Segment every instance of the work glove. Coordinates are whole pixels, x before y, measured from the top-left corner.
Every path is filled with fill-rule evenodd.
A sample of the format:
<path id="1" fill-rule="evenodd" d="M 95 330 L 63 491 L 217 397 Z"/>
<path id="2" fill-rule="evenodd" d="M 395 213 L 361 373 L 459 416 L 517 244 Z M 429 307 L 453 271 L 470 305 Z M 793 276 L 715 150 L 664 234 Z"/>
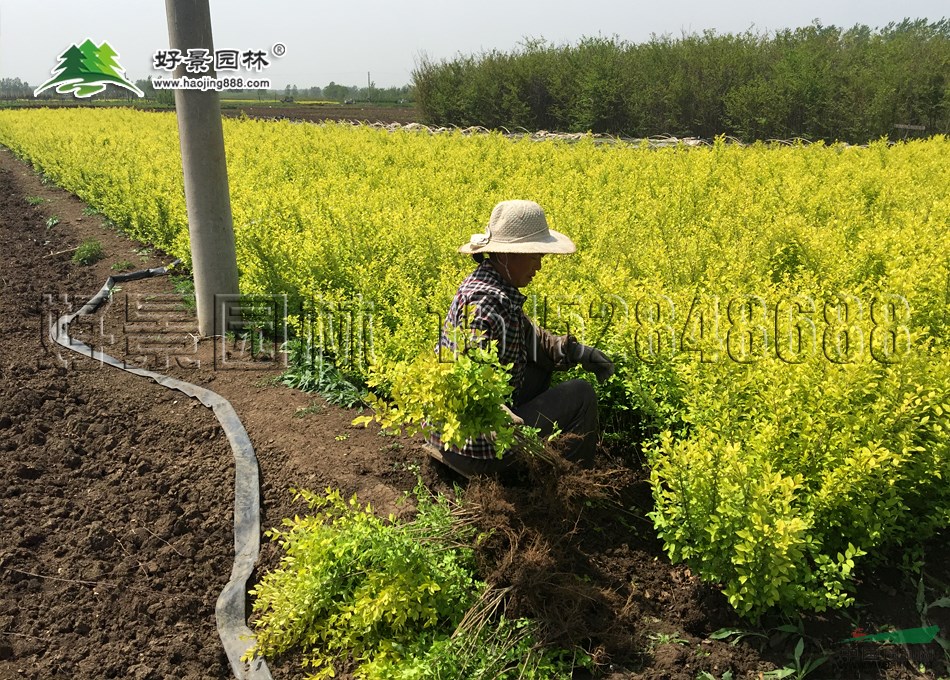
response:
<path id="1" fill-rule="evenodd" d="M 570 353 L 570 357 L 573 362 L 581 365 L 584 370 L 594 373 L 600 383 L 604 382 L 614 373 L 615 369 L 613 364 L 599 349 L 578 343 L 571 348 Z"/>
<path id="2" fill-rule="evenodd" d="M 516 414 L 506 405 L 502 403 L 501 407 L 504 412 L 508 415 L 514 425 L 524 425 L 524 421 L 521 417 Z"/>

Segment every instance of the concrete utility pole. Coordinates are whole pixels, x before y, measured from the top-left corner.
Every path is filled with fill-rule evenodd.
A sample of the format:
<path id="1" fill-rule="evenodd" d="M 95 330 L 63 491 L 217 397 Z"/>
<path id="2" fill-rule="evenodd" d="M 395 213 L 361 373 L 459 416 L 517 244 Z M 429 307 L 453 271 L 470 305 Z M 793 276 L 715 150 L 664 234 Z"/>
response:
<path id="1" fill-rule="evenodd" d="M 224 335 L 223 299 L 219 298 L 218 311 L 215 315 L 216 295 L 236 296 L 239 292 L 235 244 L 218 91 L 208 91 L 176 89 L 175 98 L 181 151 L 200 335 Z M 169 37 L 169 47 L 187 55 L 189 49 L 205 49 L 210 56 L 214 56 L 209 0 L 165 0 Z M 177 68 L 174 75 L 179 78 L 186 75 L 183 64 Z M 199 74 L 187 74 L 193 77 L 208 76 L 215 77 L 214 70 Z"/>

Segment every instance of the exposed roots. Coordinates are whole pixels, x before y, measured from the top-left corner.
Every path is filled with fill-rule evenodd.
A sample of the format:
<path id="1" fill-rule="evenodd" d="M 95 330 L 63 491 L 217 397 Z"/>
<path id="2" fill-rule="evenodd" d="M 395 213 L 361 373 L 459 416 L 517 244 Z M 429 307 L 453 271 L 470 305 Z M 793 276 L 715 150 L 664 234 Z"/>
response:
<path id="1" fill-rule="evenodd" d="M 594 585 L 603 581 L 582 548 L 583 538 L 619 510 L 619 493 L 630 480 L 632 473 L 624 469 L 582 469 L 548 448 L 545 456 L 526 456 L 526 469 L 518 485 L 503 485 L 495 479 L 474 479 L 466 489 L 465 503 L 477 509 L 479 530 L 482 536 L 476 551 L 478 569 L 490 586 L 485 604 L 475 610 L 463 625 L 477 625 L 472 622 L 503 610 L 508 618 L 526 617 L 536 620 L 542 643 L 570 648 L 581 647 L 591 654 L 596 664 L 634 656 L 636 612 L 627 594 Z"/>

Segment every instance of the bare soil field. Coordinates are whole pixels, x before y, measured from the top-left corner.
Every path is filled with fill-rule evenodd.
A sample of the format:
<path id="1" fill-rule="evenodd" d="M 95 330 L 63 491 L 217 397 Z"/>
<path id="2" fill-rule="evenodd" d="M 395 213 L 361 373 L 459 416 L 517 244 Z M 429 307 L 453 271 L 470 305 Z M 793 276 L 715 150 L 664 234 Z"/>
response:
<path id="1" fill-rule="evenodd" d="M 0 471 L 4 480 L 0 513 L 0 678 L 229 678 L 230 670 L 215 629 L 214 602 L 229 576 L 232 561 L 233 459 L 222 429 L 208 410 L 182 394 L 83 357 L 67 356 L 45 336 L 51 318 L 89 300 L 115 271 L 166 265 L 172 258 L 123 237 L 71 195 L 43 183 L 31 169 L 0 148 L 0 283 Z M 320 397 L 277 385 L 279 362 L 216 362 L 216 350 L 239 355 L 242 348 L 201 341 L 184 360 L 150 367 L 214 390 L 231 401 L 249 434 L 261 466 L 263 527 L 273 527 L 304 508 L 291 502 L 290 488 L 337 489 L 371 504 L 382 515 L 413 512 L 402 499 L 420 477 L 433 491 L 449 493 L 459 484 L 465 501 L 479 508 L 480 528 L 491 536 L 477 552 L 482 579 L 510 589 L 509 614 L 537 617 L 549 642 L 583 647 L 596 657 L 603 677 L 693 680 L 698 677 L 761 678 L 766 671 L 789 665 L 797 636 L 748 637 L 738 644 L 709 637 L 724 626 L 766 632 L 783 624 L 802 625 L 808 655 L 829 657 L 810 677 L 904 679 L 947 675 L 945 657 L 938 645 L 853 647 L 837 645 L 859 625 L 868 632 L 921 626 L 914 581 L 895 568 L 863 574 L 855 608 L 843 614 L 763 621 L 758 628 L 737 619 L 719 589 L 666 558 L 646 516 L 652 505 L 646 472 L 634 449 L 599 450 L 596 471 L 539 469 L 519 484 L 503 487 L 492 481 L 466 482 L 427 457 L 417 441 L 350 425 L 357 411 L 332 406 Z M 124 283 L 107 306 L 77 331 L 115 357 L 138 357 L 127 302 L 137 296 L 167 299 L 178 295 L 169 277 Z M 945 540 L 932 542 L 925 554 L 927 595 L 950 580 L 950 558 Z M 87 267 L 70 261 L 75 248 L 87 237 L 101 241 L 105 258 Z M 301 678 L 296 658 L 267 659 L 274 678 Z M 278 548 L 265 542 L 257 574 L 277 565 Z M 950 610 L 933 609 L 929 618 L 948 636 Z"/>

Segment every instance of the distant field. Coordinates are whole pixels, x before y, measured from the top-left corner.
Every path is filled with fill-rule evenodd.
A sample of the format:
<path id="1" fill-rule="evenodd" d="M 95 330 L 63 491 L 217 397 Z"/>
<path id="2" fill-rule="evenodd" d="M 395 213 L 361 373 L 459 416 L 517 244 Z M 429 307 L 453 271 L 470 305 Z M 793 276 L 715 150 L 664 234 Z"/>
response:
<path id="1" fill-rule="evenodd" d="M 280 106 L 311 106 L 334 105 L 340 105 L 340 102 L 329 100 L 295 100 L 288 102 L 277 100 L 271 98 L 259 99 L 255 97 L 231 97 L 226 93 L 219 96 L 222 106 L 238 104 L 239 105 L 251 104 L 255 105 Z"/>
<path id="2" fill-rule="evenodd" d="M 420 122 L 419 112 L 413 104 L 358 102 L 351 104 L 320 100 L 307 100 L 291 102 L 268 100 L 259 101 L 253 98 L 230 99 L 222 96 L 221 103 L 222 114 L 229 117 L 244 116 L 254 118 L 296 120 L 314 122 L 348 120 L 355 120 L 373 123 L 405 123 Z M 160 111 L 173 110 L 174 106 L 153 100 L 127 99 L 97 100 L 86 102 L 74 100 L 50 100 L 18 99 L 14 100 L 0 100 L 0 109 L 28 109 L 113 108 L 118 107 Z"/>

